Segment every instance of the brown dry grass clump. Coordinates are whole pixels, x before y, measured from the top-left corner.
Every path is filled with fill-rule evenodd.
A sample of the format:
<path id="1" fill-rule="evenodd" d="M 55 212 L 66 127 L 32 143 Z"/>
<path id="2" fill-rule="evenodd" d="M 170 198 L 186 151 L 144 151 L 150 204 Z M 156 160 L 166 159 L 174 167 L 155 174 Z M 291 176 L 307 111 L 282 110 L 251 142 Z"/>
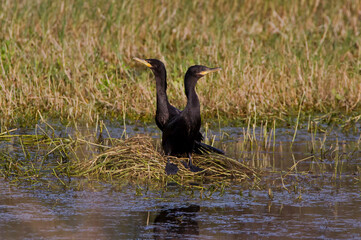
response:
<path id="1" fill-rule="evenodd" d="M 152 140 L 149 136 L 142 135 L 129 138 L 121 141 L 117 144 L 104 152 L 96 156 L 90 161 L 80 162 L 77 166 L 78 175 L 87 175 L 94 178 L 101 179 L 107 178 L 108 179 L 142 182 L 146 181 L 159 182 L 164 182 L 167 177 L 165 173 L 166 158 L 162 154 L 158 152 Z M 206 155 L 197 155 L 193 154 L 193 158 L 194 164 L 204 169 L 204 171 L 195 173 L 191 172 L 182 165 L 181 161 L 186 159 L 176 158 L 171 159 L 179 166 L 179 172 L 175 175 L 170 177 L 178 181 L 190 179 L 196 180 L 219 179 L 230 179 L 236 181 L 240 181 L 248 179 L 258 175 L 257 171 L 243 164 L 238 161 L 223 155 L 214 154 Z"/>

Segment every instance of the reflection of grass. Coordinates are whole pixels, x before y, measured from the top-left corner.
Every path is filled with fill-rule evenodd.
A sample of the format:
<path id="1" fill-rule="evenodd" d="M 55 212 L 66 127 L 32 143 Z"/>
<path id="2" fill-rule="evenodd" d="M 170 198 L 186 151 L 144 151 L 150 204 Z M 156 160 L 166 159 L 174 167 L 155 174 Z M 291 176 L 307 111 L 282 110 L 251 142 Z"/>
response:
<path id="1" fill-rule="evenodd" d="M 132 56 L 159 58 L 165 61 L 169 72 L 169 95 L 171 102 L 180 107 L 184 106 L 184 99 L 182 77 L 187 67 L 193 64 L 200 64 L 223 67 L 222 73 L 201 80 L 197 87 L 205 116 L 233 119 L 253 116 L 256 112 L 261 120 L 270 116 L 288 120 L 285 116 L 296 114 L 303 99 L 302 112 L 313 112 L 330 113 L 330 117 L 337 117 L 339 112 L 359 114 L 361 89 L 360 72 L 360 39 L 359 2 L 353 0 L 300 2 L 272 0 L 240 1 L 213 0 L 207 1 L 81 1 L 51 1 L 41 0 L 37 2 L 15 0 L 0 4 L 0 86 L 1 90 L 0 101 L 1 122 L 26 123 L 30 118 L 34 119 L 38 110 L 44 115 L 59 116 L 65 119 L 83 119 L 96 122 L 97 116 L 117 117 L 125 113 L 133 119 L 150 119 L 154 113 L 155 97 L 155 85 L 149 71 L 132 62 Z"/>
<path id="2" fill-rule="evenodd" d="M 42 186 L 54 187 L 57 182 L 64 186 L 66 185 L 60 177 L 58 175 L 59 172 L 62 176 L 68 168 L 66 162 L 68 162 L 68 156 L 70 147 L 74 142 L 70 139 L 53 137 L 53 138 L 46 134 L 38 135 L 20 135 L 1 133 L 0 138 L 2 142 L 8 141 L 13 143 L 12 151 L 8 153 L 3 149 L 0 156 L 0 176 L 10 181 L 11 183 L 20 185 L 23 184 L 29 184 L 33 187 Z M 15 148 L 17 149 L 15 153 Z"/>
<path id="3" fill-rule="evenodd" d="M 261 122 L 258 128 L 253 119 L 249 119 L 247 127 L 243 128 L 239 128 L 243 134 L 241 138 L 233 141 L 229 146 L 225 145 L 225 151 L 231 154 L 234 150 L 237 158 L 253 167 L 263 170 L 264 174 L 261 179 L 272 178 L 267 182 L 273 182 L 265 187 L 272 186 L 273 190 L 282 190 L 286 189 L 289 192 L 297 193 L 298 200 L 302 200 L 302 191 L 307 191 L 303 188 L 311 186 L 313 184 L 307 185 L 312 181 L 316 182 L 315 186 L 319 187 L 328 184 L 333 186 L 343 181 L 348 181 L 352 177 L 357 183 L 359 180 L 359 167 L 355 166 L 359 163 L 361 137 L 357 140 L 351 141 L 341 140 L 335 134 L 335 132 L 346 133 L 344 128 L 326 126 L 318 121 L 309 120 L 307 125 L 303 124 L 298 126 L 298 118 L 293 129 L 291 128 L 287 133 L 283 133 L 282 140 L 279 139 L 280 130 L 275 127 L 275 121 L 271 125 L 266 121 Z M 273 197 L 272 188 L 268 193 L 271 200 Z M 355 134 L 355 132 L 351 133 L 350 128 L 348 133 Z M 302 141 L 297 137 L 302 136 Z"/>

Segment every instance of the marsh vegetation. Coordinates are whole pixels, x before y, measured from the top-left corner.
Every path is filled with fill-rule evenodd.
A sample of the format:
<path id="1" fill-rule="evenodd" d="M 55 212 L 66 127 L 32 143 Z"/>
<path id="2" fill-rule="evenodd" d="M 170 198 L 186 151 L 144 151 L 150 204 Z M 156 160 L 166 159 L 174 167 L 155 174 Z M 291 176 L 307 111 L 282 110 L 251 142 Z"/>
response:
<path id="1" fill-rule="evenodd" d="M 72 0 L 67 2 L 57 1 L 2 1 L 0 7 L 0 84 L 1 88 L 0 105 L 2 128 L 10 124 L 30 124 L 39 119 L 38 111 L 45 116 L 59 117 L 64 120 L 82 119 L 92 123 L 105 118 L 120 119 L 124 116 L 134 120 L 151 121 L 154 112 L 155 100 L 155 86 L 149 72 L 143 71 L 132 61 L 132 57 L 158 58 L 165 62 L 169 75 L 169 86 L 168 93 L 171 103 L 181 108 L 185 102 L 183 79 L 186 69 L 193 64 L 220 66 L 223 70 L 215 81 L 212 76 L 200 81 L 197 89 L 202 107 L 202 115 L 208 119 L 241 120 L 256 114 L 260 120 L 272 118 L 287 120 L 288 116 L 296 116 L 300 108 L 303 115 L 319 113 L 333 117 L 346 116 L 359 118 L 361 86 L 360 72 L 361 66 L 360 14 L 361 4 L 357 1 L 348 0 L 338 1 L 262 1 L 242 2 L 221 0 L 217 1 L 84 1 Z"/>
<path id="2" fill-rule="evenodd" d="M 0 190 L 3 195 L 7 212 L 0 222 L 5 235 L 11 237 L 17 235 L 43 237 L 62 236 L 73 237 L 86 236 L 80 230 L 86 227 L 93 236 L 125 236 L 130 239 L 135 234 L 141 238 L 161 237 L 165 234 L 193 238 L 197 236 L 212 237 L 249 236 L 251 231 L 253 236 L 286 236 L 293 234 L 302 237 L 350 238 L 360 235 L 358 226 L 359 216 L 361 176 L 360 161 L 360 132 L 325 127 L 316 122 L 301 126 L 296 132 L 294 128 L 275 128 L 273 124 L 258 126 L 250 121 L 245 128 L 230 127 L 205 131 L 206 141 L 227 151 L 227 157 L 211 157 L 194 156 L 194 160 L 204 168 L 204 172 L 193 173 L 179 165 L 181 171 L 175 176 L 166 176 L 164 169 L 166 160 L 160 153 L 159 133 L 155 126 L 113 125 L 103 123 L 95 128 L 64 126 L 54 123 L 40 122 L 34 129 L 16 129 L 1 134 Z M 12 218 L 22 221 L 22 225 L 16 225 Z M 286 226 L 282 224 L 286 218 L 289 222 Z M 90 216 L 98 221 L 88 221 Z M 177 232 L 185 228 L 186 232 Z"/>
<path id="3" fill-rule="evenodd" d="M 73 231 L 88 226 L 87 233 L 100 238 L 149 238 L 176 229 L 186 229 L 189 234 L 169 233 L 175 237 L 262 237 L 359 238 L 360 230 L 361 142 L 360 124 L 361 96 L 361 3 L 353 0 L 329 1 L 214 1 L 105 1 L 60 0 L 18 1 L 5 0 L 0 3 L 0 190 L 5 199 L 1 203 L 6 210 L 0 219 L 0 226 L 5 237 L 49 238 L 54 237 L 78 238 L 86 236 Z M 184 168 L 179 158 L 179 175 L 167 176 L 164 171 L 166 161 L 160 149 L 159 132 L 152 124 L 155 110 L 156 94 L 153 76 L 135 63 L 132 57 L 159 58 L 166 64 L 168 75 L 168 96 L 171 103 L 181 110 L 185 104 L 183 77 L 187 68 L 195 64 L 223 67 L 218 77 L 209 76 L 199 81 L 196 89 L 200 99 L 205 143 L 224 149 L 228 155 L 195 156 L 194 160 L 204 171 L 193 173 Z M 178 228 L 173 228 L 179 219 L 184 220 Z M 99 224 L 86 219 L 101 219 Z M 169 221 L 162 226 L 162 216 Z"/>

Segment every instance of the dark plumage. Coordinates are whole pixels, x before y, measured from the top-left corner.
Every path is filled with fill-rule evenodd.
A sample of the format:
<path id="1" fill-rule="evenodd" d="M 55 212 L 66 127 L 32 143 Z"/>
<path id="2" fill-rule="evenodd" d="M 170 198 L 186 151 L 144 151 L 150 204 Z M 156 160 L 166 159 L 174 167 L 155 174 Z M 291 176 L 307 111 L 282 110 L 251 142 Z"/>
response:
<path id="1" fill-rule="evenodd" d="M 173 119 L 173 118 L 181 113 L 181 111 L 173 106 L 169 103 L 166 91 L 167 91 L 167 82 L 166 80 L 167 76 L 166 69 L 164 65 L 160 60 L 154 59 L 145 59 L 133 58 L 137 61 L 145 65 L 151 69 L 155 77 L 156 83 L 156 87 L 157 95 L 156 93 L 157 101 L 157 106 L 155 118 L 155 121 L 159 129 L 162 131 L 169 120 Z M 211 151 L 221 154 L 225 153 L 221 150 L 206 144 L 202 143 L 203 138 L 202 134 L 198 131 L 196 135 L 195 140 L 194 153 L 212 152 Z"/>
<path id="2" fill-rule="evenodd" d="M 187 97 L 187 104 L 183 111 L 169 120 L 169 122 L 164 126 L 162 140 L 162 146 L 166 155 L 171 155 L 175 156 L 185 154 L 189 157 L 189 161 L 187 167 L 189 167 L 191 171 L 198 171 L 202 170 L 192 164 L 191 156 L 197 139 L 201 124 L 200 105 L 198 97 L 196 93 L 195 88 L 197 81 L 206 74 L 220 70 L 220 68 L 210 68 L 200 65 L 196 65 L 189 68 L 186 73 L 184 80 L 185 88 L 185 93 Z"/>
<path id="3" fill-rule="evenodd" d="M 160 130 L 163 131 L 165 125 L 167 124 L 168 120 L 181 113 L 181 111 L 173 106 L 169 103 L 166 91 L 167 89 L 167 83 L 166 79 L 167 75 L 165 66 L 160 60 L 154 59 L 145 59 L 133 58 L 137 61 L 144 64 L 151 69 L 155 77 L 156 83 L 156 90 L 157 106 L 155 118 L 155 122 Z"/>

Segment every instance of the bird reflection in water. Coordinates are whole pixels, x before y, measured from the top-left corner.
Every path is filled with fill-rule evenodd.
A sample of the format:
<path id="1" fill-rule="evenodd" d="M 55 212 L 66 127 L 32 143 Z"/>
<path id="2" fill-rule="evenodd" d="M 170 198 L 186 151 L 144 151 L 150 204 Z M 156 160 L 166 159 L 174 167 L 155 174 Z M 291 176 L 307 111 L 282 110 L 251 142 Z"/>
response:
<path id="1" fill-rule="evenodd" d="M 173 208 L 160 211 L 156 217 L 154 221 L 154 227 L 155 239 L 162 239 L 171 237 L 173 239 L 182 239 L 186 235 L 199 235 L 199 228 L 198 223 L 195 219 L 196 213 L 200 211 L 200 207 L 197 205 L 192 205 L 185 207 Z"/>

